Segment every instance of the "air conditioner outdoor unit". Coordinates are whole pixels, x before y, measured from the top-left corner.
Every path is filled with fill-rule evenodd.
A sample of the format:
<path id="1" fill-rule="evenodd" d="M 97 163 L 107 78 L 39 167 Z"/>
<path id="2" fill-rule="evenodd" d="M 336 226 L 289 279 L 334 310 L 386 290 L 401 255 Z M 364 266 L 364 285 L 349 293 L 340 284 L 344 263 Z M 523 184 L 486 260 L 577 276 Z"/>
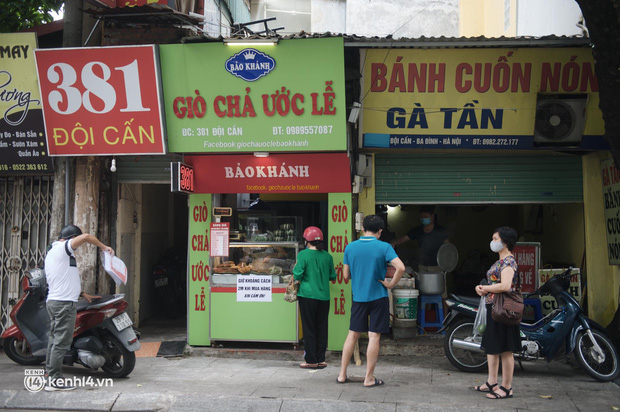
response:
<path id="1" fill-rule="evenodd" d="M 534 142 L 535 146 L 578 146 L 581 141 L 584 129 L 585 119 L 586 98 L 558 98 L 558 96 L 539 98 L 537 103 L 535 123 Z"/>

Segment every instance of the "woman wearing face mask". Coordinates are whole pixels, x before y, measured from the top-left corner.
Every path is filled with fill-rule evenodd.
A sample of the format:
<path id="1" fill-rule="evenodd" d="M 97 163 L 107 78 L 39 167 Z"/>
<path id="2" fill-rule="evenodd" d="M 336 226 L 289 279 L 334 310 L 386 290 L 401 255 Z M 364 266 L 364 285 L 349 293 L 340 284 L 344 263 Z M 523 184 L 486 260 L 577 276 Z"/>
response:
<path id="1" fill-rule="evenodd" d="M 337 279 L 332 256 L 325 249 L 324 244 L 323 233 L 318 227 L 310 226 L 303 232 L 306 248 L 298 254 L 297 262 L 293 270 L 294 279 L 301 283 L 297 294 L 302 325 L 304 341 L 305 361 L 300 367 L 306 369 L 321 369 L 326 367 L 325 358 L 328 340 L 328 321 L 330 302 L 330 289 L 329 282 Z"/>
<path id="2" fill-rule="evenodd" d="M 420 221 L 421 225 L 412 229 L 404 236 L 394 241 L 392 246 L 396 246 L 411 240 L 417 240 L 419 245 L 418 254 L 418 272 L 423 273 L 437 273 L 441 272 L 437 262 L 437 254 L 440 247 L 445 243 L 449 243 L 448 235 L 446 229 L 435 222 L 435 206 L 422 206 L 420 209 Z"/>
<path id="3" fill-rule="evenodd" d="M 488 377 L 486 382 L 482 385 L 472 388 L 480 392 L 487 392 L 487 399 L 504 399 L 513 397 L 512 383 L 514 368 L 514 359 L 513 352 L 521 350 L 519 326 L 511 326 L 498 323 L 493 320 L 491 314 L 494 294 L 509 291 L 517 286 L 518 267 L 512 251 L 517 241 L 517 233 L 513 228 L 503 227 L 496 230 L 492 237 L 490 245 L 492 251 L 499 254 L 499 260 L 493 264 L 487 273 L 488 285 L 478 285 L 475 289 L 478 295 L 486 297 L 487 317 L 487 324 L 481 344 L 487 355 L 488 365 Z M 501 358 L 502 368 L 502 385 L 498 386 L 498 373 Z"/>

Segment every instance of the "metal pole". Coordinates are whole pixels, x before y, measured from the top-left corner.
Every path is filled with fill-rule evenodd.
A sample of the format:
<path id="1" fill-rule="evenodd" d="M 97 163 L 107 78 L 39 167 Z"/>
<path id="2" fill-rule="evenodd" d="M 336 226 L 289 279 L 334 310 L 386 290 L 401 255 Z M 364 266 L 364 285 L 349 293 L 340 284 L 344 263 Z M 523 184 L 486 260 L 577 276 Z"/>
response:
<path id="1" fill-rule="evenodd" d="M 65 226 L 69 224 L 69 204 L 70 198 L 69 194 L 70 182 L 70 159 L 71 158 L 67 157 L 65 163 L 65 194 L 64 217 L 64 224 Z"/>

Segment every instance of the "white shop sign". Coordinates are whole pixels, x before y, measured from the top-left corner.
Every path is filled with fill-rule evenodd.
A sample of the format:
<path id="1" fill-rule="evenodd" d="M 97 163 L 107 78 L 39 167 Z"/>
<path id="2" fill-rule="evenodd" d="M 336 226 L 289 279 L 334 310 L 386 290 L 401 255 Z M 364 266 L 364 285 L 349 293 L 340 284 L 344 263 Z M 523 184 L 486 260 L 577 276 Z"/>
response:
<path id="1" fill-rule="evenodd" d="M 242 302 L 272 302 L 272 276 L 248 275 L 237 275 L 237 301 Z"/>
<path id="2" fill-rule="evenodd" d="M 581 285 L 580 268 L 574 268 L 571 272 L 572 276 L 568 293 L 573 296 L 577 302 L 581 302 Z M 556 299 L 549 295 L 540 296 L 542 315 L 545 316 L 558 308 Z M 541 269 L 539 272 L 539 286 L 541 286 L 558 273 L 563 273 L 566 269 Z"/>

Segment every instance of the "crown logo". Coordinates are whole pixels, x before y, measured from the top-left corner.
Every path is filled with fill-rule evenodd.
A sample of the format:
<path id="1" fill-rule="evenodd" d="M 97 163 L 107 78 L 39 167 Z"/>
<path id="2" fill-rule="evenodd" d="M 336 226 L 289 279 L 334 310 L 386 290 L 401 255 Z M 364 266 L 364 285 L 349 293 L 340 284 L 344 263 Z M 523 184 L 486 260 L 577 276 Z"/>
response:
<path id="1" fill-rule="evenodd" d="M 246 60 L 254 60 L 256 56 L 256 54 L 250 51 L 249 51 L 245 53 L 244 52 L 244 56 Z"/>

